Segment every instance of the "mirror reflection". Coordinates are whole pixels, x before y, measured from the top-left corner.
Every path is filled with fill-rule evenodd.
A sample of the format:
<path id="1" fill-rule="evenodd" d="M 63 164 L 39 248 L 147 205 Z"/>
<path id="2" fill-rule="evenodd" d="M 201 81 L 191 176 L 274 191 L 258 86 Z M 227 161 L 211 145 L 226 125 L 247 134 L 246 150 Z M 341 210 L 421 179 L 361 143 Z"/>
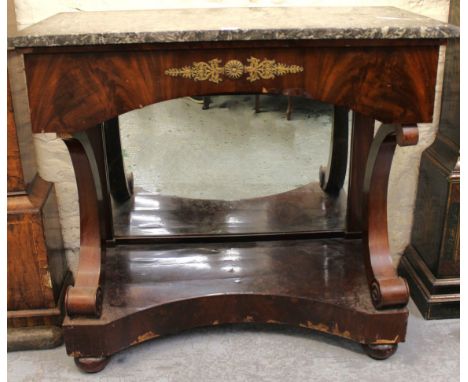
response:
<path id="1" fill-rule="evenodd" d="M 114 219 L 117 236 L 137 235 L 142 236 L 190 234 L 199 235 L 275 232 L 302 232 L 316 230 L 342 230 L 346 203 L 345 190 L 337 196 L 328 196 L 319 186 L 319 167 L 327 165 L 332 131 L 333 106 L 301 97 L 290 97 L 279 95 L 214 95 L 207 97 L 185 97 L 156 104 L 119 116 L 122 150 L 126 171 L 133 174 L 134 194 L 130 201 L 115 204 Z"/>

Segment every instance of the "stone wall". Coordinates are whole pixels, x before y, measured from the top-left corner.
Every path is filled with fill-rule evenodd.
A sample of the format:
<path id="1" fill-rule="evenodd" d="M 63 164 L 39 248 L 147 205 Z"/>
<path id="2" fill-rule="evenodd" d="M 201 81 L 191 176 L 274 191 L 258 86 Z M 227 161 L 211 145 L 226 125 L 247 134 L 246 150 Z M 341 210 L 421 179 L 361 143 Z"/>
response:
<path id="1" fill-rule="evenodd" d="M 19 30 L 59 12 L 142 9 L 155 8 L 182 8 L 252 6 L 394 6 L 447 22 L 448 14 L 449 0 L 356 0 L 352 1 L 334 0 L 206 0 L 159 0 L 156 7 L 150 0 L 15 0 L 16 16 Z M 416 147 L 397 148 L 390 179 L 389 202 L 392 207 L 389 211 L 389 225 L 391 249 L 396 261 L 409 241 L 418 175 L 418 164 L 421 153 L 434 139 L 440 112 L 440 99 L 444 52 L 441 50 L 440 67 L 436 90 L 436 101 L 433 124 L 420 125 L 420 142 Z M 40 134 L 35 137 L 36 154 L 40 175 L 45 179 L 55 183 L 60 211 L 64 240 L 67 251 L 67 257 L 72 270 L 76 269 L 79 243 L 79 213 L 75 180 L 69 156 L 63 143 L 52 134 Z"/>

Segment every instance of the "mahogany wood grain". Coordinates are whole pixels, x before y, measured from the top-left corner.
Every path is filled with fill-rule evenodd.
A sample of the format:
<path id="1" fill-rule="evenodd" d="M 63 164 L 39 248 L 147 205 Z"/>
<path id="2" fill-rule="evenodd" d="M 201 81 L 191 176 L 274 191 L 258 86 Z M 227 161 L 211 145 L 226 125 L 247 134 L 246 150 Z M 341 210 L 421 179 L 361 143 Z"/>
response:
<path id="1" fill-rule="evenodd" d="M 124 245 L 109 249 L 106 264 L 106 285 L 101 320 L 68 316 L 63 324 L 67 353 L 75 358 L 106 357 L 143 342 L 191 328 L 238 323 L 258 323 L 274 325 L 290 325 L 332 334 L 364 344 L 395 344 L 405 340 L 408 312 L 406 308 L 378 310 L 373 306 L 367 284 L 362 256 L 361 240 L 337 239 L 291 240 L 237 243 L 228 242 L 222 243 Z"/>
<path id="2" fill-rule="evenodd" d="M 7 193 L 18 192 L 24 192 L 26 188 L 22 169 L 20 151 L 18 141 L 14 116 L 13 106 L 11 98 L 10 81 L 7 80 Z"/>
<path id="3" fill-rule="evenodd" d="M 63 303 L 66 289 L 71 280 L 71 274 L 67 272 L 54 186 L 37 175 L 33 142 L 30 126 L 23 61 L 21 55 L 8 51 L 7 104 L 7 250 L 5 255 L 7 259 L 7 343 L 7 351 L 39 349 L 59 346 L 63 340 L 61 326 L 64 315 Z"/>
<path id="4" fill-rule="evenodd" d="M 36 308 L 30 309 L 8 310 L 7 315 L 7 322 L 8 328 L 32 328 L 30 327 L 45 328 L 50 327 L 60 329 L 65 315 L 64 303 L 67 287 L 73 283 L 73 278 L 71 272 L 67 272 L 58 286 L 61 288 L 59 295 L 53 303 L 53 308 Z M 33 277 L 29 277 L 22 280 L 24 284 L 21 287 L 38 293 L 37 286 L 32 283 L 38 279 Z M 59 255 L 63 258 L 63 252 L 56 255 Z M 15 268 L 11 267 L 10 269 L 14 270 Z M 24 299 L 24 295 L 20 297 Z M 34 345 L 31 346 L 34 350 Z"/>
<path id="5" fill-rule="evenodd" d="M 398 277 L 392 261 L 389 246 L 387 218 L 387 200 L 388 182 L 394 151 L 398 142 L 404 145 L 416 144 L 418 140 L 418 134 L 417 127 L 388 125 L 383 124 L 379 129 L 372 143 L 368 158 L 363 189 L 363 227 L 364 255 L 368 280 L 373 302 L 377 308 L 407 304 L 409 297 L 408 285 L 403 278 Z"/>
<path id="6" fill-rule="evenodd" d="M 100 316 L 102 301 L 102 293 L 100 285 L 101 277 L 101 264 L 104 259 L 104 252 L 101 248 L 102 237 L 101 232 L 98 199 L 92 169 L 83 144 L 80 140 L 84 136 L 78 137 L 62 136 L 70 154 L 77 182 L 80 212 L 80 249 L 78 269 L 74 285 L 68 289 L 65 302 L 68 315 L 83 315 Z"/>
<path id="7" fill-rule="evenodd" d="M 49 262 L 46 243 L 43 239 L 44 233 L 41 212 L 43 206 L 51 190 L 52 184 L 38 178 L 33 183 L 29 195 L 14 196 L 8 198 L 7 251 L 8 280 L 7 297 L 9 311 L 38 309 L 55 307 L 55 296 L 49 268 Z"/>
<path id="8" fill-rule="evenodd" d="M 348 157 L 348 117 L 349 111 L 345 108 L 335 106 L 333 114 L 332 131 L 332 135 L 330 141 L 329 157 L 327 166 L 321 166 L 319 173 L 321 188 L 327 193 L 333 195 L 337 195 L 342 188 L 344 183 L 347 169 Z"/>
<path id="9" fill-rule="evenodd" d="M 125 51 L 97 51 L 76 53 L 26 54 L 25 59 L 33 132 L 71 132 L 85 129 L 129 111 L 157 102 L 184 96 L 229 93 L 269 93 L 282 92 L 288 95 L 305 95 L 314 99 L 346 107 L 385 122 L 411 123 L 432 121 L 435 82 L 438 59 L 438 46 L 349 47 L 345 49 L 333 47 L 287 48 L 273 48 L 253 42 L 251 46 L 256 46 L 254 55 L 248 48 L 229 48 L 229 43 L 218 49 Z M 173 77 L 164 74 L 166 69 L 190 66 L 195 61 L 208 61 L 218 57 L 223 63 L 235 59 L 245 63 L 253 55 L 261 59 L 267 58 L 290 65 L 301 65 L 304 72 L 281 76 L 271 79 L 249 82 L 245 76 L 236 80 L 225 77 L 222 82 L 198 81 L 189 78 Z"/>
<path id="10" fill-rule="evenodd" d="M 8 210 L 7 219 L 7 318 L 8 328 L 19 328 L 43 326 L 60 326 L 64 317 L 63 302 L 66 287 L 71 282 L 64 257 L 60 226 L 53 185 L 37 176 L 30 185 L 27 194 L 8 194 L 7 203 Z M 19 337 L 23 338 L 21 342 L 24 346 L 24 339 L 21 335 L 22 331 L 9 331 L 9 346 L 16 346 Z"/>

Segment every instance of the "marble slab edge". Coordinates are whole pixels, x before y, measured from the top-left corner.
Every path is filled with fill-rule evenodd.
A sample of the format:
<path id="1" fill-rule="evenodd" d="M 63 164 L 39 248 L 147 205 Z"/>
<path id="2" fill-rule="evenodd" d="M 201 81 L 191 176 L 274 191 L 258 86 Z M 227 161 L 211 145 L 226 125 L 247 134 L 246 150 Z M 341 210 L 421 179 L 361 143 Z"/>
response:
<path id="1" fill-rule="evenodd" d="M 40 47 L 156 43 L 274 40 L 369 40 L 422 39 L 446 39 L 460 37 L 460 30 L 456 26 L 397 8 L 373 6 L 369 7 L 274 7 L 191 9 L 175 9 L 119 11 L 73 12 L 60 13 L 43 20 L 20 31 L 8 39 L 8 46 L 17 47 Z"/>
<path id="2" fill-rule="evenodd" d="M 242 41 L 265 40 L 340 40 L 344 39 L 355 40 L 400 39 L 441 39 L 458 38 L 460 34 L 457 27 L 448 24 L 440 27 L 421 27 L 412 29 L 402 28 L 377 28 L 373 29 L 365 28 L 355 28 L 345 29 L 332 28 L 308 30 L 300 29 L 278 29 L 270 30 L 260 29 L 238 30 L 210 30 L 141 32 L 137 33 L 128 32 L 122 33 L 78 34 L 13 36 L 8 38 L 8 48 L 35 47 L 71 46 L 122 44 L 154 43 L 192 42 L 215 41 Z"/>

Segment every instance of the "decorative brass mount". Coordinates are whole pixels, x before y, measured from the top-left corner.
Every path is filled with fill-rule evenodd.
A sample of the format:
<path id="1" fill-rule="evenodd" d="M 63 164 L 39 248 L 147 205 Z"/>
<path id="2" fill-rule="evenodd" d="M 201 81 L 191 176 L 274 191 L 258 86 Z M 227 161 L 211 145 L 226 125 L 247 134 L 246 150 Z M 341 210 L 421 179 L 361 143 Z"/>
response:
<path id="1" fill-rule="evenodd" d="M 181 68 L 172 68 L 165 70 L 164 74 L 174 77 L 181 77 L 191 79 L 197 81 L 209 81 L 215 83 L 219 83 L 223 80 L 222 75 L 225 75 L 231 79 L 238 79 L 244 74 L 248 74 L 246 79 L 251 82 L 262 79 L 272 79 L 279 76 L 298 73 L 303 71 L 303 67 L 296 65 L 289 65 L 266 59 L 261 60 L 254 57 L 247 58 L 247 64 L 243 64 L 240 60 L 228 60 L 224 66 L 221 65 L 222 59 L 215 58 L 206 62 L 193 62 L 192 66 L 185 66 Z"/>

